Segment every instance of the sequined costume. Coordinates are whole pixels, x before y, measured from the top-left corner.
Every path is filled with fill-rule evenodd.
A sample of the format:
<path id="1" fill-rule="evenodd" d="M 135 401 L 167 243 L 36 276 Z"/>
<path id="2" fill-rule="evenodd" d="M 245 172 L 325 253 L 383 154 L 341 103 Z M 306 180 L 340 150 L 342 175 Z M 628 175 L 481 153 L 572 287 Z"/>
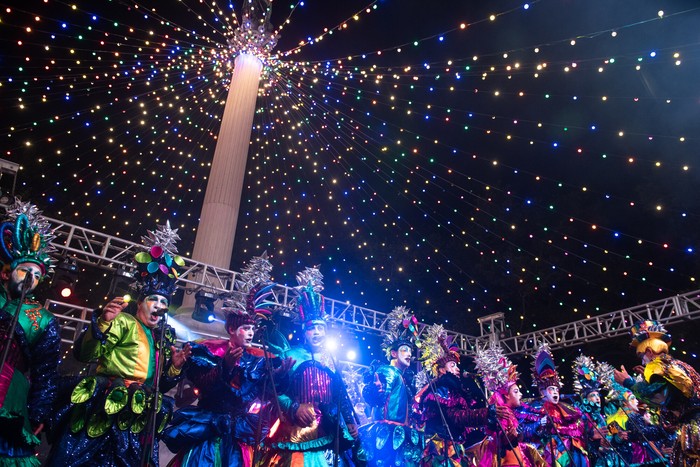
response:
<path id="1" fill-rule="evenodd" d="M 470 456 L 466 452 L 484 439 L 485 433 L 479 429 L 488 425 L 495 426 L 495 413 L 486 408 L 473 408 L 474 398 L 464 389 L 460 378 L 450 373 L 445 373 L 432 381 L 421 390 L 417 396 L 421 423 L 425 438 L 425 446 L 421 462 L 421 466 L 460 465 Z M 443 415 L 447 424 L 443 423 Z"/>
<path id="2" fill-rule="evenodd" d="M 34 205 L 15 199 L 15 203 L 7 209 L 7 216 L 0 226 L 0 260 L 2 264 L 0 294 L 0 355 L 7 351 L 7 357 L 0 372 L 0 466 L 35 466 L 40 464 L 33 451 L 40 441 L 33 431 L 49 425 L 52 405 L 56 396 L 57 375 L 60 347 L 59 327 L 56 318 L 37 302 L 30 299 L 31 293 L 52 269 L 54 247 L 50 244 L 53 237 L 51 226 Z M 17 321 L 13 331 L 15 316 Z M 24 301 L 20 303 L 24 293 Z"/>
<path id="3" fill-rule="evenodd" d="M 250 467 L 253 459 L 253 446 L 268 434 L 270 423 L 269 397 L 272 388 L 266 386 L 267 373 L 262 352 L 256 349 L 245 351 L 235 367 L 229 368 L 223 358 L 228 347 L 228 340 L 208 340 L 192 345 L 192 354 L 186 370 L 187 377 L 199 391 L 199 401 L 197 406 L 187 406 L 174 413 L 172 424 L 162 435 L 162 439 L 171 451 L 179 453 L 169 466 L 233 465 Z"/>
<path id="4" fill-rule="evenodd" d="M 13 315 L 16 311 L 19 299 L 9 300 L 4 288 L 0 287 L 0 352 L 9 341 L 11 346 L 8 354 L 8 358 L 0 376 L 0 465 L 40 465 L 33 452 L 41 442 L 32 432 L 32 428 L 42 423 L 47 424 L 51 414 L 51 408 L 56 393 L 57 371 L 60 349 L 59 327 L 56 319 L 36 301 L 26 300 L 21 309 L 13 340 L 8 340 L 7 332 Z"/>
<path id="5" fill-rule="evenodd" d="M 689 365 L 664 353 L 659 356 L 645 366 L 643 381 L 636 382 L 631 378 L 624 383 L 625 387 L 630 388 L 640 400 L 653 406 L 662 406 L 665 416 L 670 416 L 675 412 L 674 420 L 678 425 L 678 436 L 674 448 L 672 458 L 672 465 L 700 467 L 700 375 Z"/>
<path id="6" fill-rule="evenodd" d="M 611 444 L 628 464 L 648 464 L 659 460 L 662 464 L 666 462 L 659 448 L 668 436 L 661 427 L 647 423 L 641 414 L 626 407 L 620 407 L 616 413 L 608 417 L 607 421 L 611 428 L 612 437 Z M 622 466 L 626 464 L 619 459 L 610 459 L 606 466 Z M 620 435 L 622 431 L 626 432 L 626 439 L 622 439 Z"/>
<path id="7" fill-rule="evenodd" d="M 530 406 L 525 408 L 519 415 L 525 440 L 537 442 L 548 465 L 588 467 L 589 464 L 584 442 L 584 429 L 581 411 L 573 406 L 562 402 L 556 403 L 537 401 Z"/>
<path id="8" fill-rule="evenodd" d="M 59 434 L 52 449 L 47 465 L 56 467 L 71 465 L 131 466 L 140 465 L 149 408 L 153 402 L 152 386 L 158 359 L 163 358 L 168 362 L 170 355 L 170 346 L 175 343 L 174 329 L 167 326 L 163 352 L 158 349 L 159 333 L 146 327 L 133 316 L 127 313 L 121 313 L 107 325 L 94 318 L 92 324 L 76 343 L 74 350 L 77 360 L 85 362 L 98 361 L 96 374 L 78 380 L 58 413 L 56 430 Z M 175 403 L 172 398 L 159 394 L 157 401 L 159 408 L 156 421 L 159 433 L 163 430 L 169 419 Z M 160 392 L 164 393 L 176 385 L 182 375 L 167 362 L 160 382 Z M 157 444 L 152 457 L 157 466 L 158 453 Z"/>
<path id="9" fill-rule="evenodd" d="M 360 428 L 360 436 L 369 465 L 384 466 L 394 465 L 396 460 L 404 460 L 403 464 L 409 466 L 419 465 L 423 448 L 423 436 L 415 427 L 417 420 L 413 417 L 412 408 L 412 403 L 414 392 L 412 384 L 413 372 L 409 369 L 402 371 L 391 365 L 380 365 L 373 368 L 366 380 L 373 381 L 376 374 L 383 386 L 381 393 L 374 384 L 368 383 L 363 387 L 363 397 L 367 405 L 371 407 L 371 417 L 373 421 Z"/>
<path id="10" fill-rule="evenodd" d="M 688 364 L 672 357 L 667 353 L 671 337 L 661 324 L 651 320 L 635 323 L 630 330 L 632 338 L 631 346 L 635 348 L 637 354 L 642 356 L 649 348 L 656 356 L 644 366 L 643 380 L 639 381 L 629 378 L 621 383 L 627 388 L 631 389 L 639 400 L 653 407 L 661 407 L 666 418 L 678 427 L 676 440 L 671 458 L 671 466 L 700 467 L 700 374 Z"/>
<path id="11" fill-rule="evenodd" d="M 347 424 L 355 423 L 351 405 L 346 395 L 341 376 L 337 371 L 331 355 L 327 353 L 313 354 L 304 345 L 291 349 L 280 356 L 284 358 L 290 357 L 296 361 L 289 375 L 289 387 L 284 394 L 279 394 L 279 402 L 282 413 L 281 424 L 275 433 L 266 443 L 268 450 L 260 465 L 288 467 L 293 466 L 316 467 L 333 465 L 333 458 L 338 448 L 339 465 L 347 465 L 351 463 L 348 450 L 354 442 L 347 429 Z M 296 418 L 296 412 L 300 404 L 314 404 L 316 411 L 316 420 L 310 427 L 303 427 Z M 340 438 L 336 442 L 336 433 L 340 433 Z"/>

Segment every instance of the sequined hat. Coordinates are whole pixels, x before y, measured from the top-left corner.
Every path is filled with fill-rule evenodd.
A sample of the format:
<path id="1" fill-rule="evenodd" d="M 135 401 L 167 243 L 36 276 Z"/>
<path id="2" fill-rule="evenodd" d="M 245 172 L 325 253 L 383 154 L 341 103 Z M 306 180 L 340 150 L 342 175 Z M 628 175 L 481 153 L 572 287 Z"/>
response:
<path id="1" fill-rule="evenodd" d="M 561 382 L 554 363 L 550 347 L 547 343 L 543 343 L 538 349 L 535 358 L 532 369 L 533 383 L 541 390 L 545 389 L 550 386 L 561 387 Z"/>
<path id="2" fill-rule="evenodd" d="M 671 336 L 664 327 L 663 325 L 654 320 L 645 320 L 636 323 L 631 327 L 630 332 L 632 339 L 630 346 L 635 348 L 638 354 L 644 353 L 646 349 L 650 349 L 656 353 L 668 353 L 668 346 L 671 342 Z"/>
<path id="3" fill-rule="evenodd" d="M 273 267 L 265 252 L 260 256 L 254 257 L 244 266 L 238 279 L 235 284 L 235 289 L 232 297 L 224 301 L 222 311 L 225 315 L 226 329 L 236 329 L 245 324 L 257 325 L 271 316 L 271 310 L 275 304 L 267 300 L 271 294 L 271 290 L 276 284 L 270 280 Z"/>
<path id="4" fill-rule="evenodd" d="M 297 295 L 294 301 L 295 307 L 299 317 L 300 322 L 304 328 L 311 323 L 319 321 L 325 322 L 327 317 L 325 313 L 324 300 L 320 292 L 323 291 L 323 276 L 318 267 L 318 266 L 307 268 L 297 274 L 296 278 L 299 285 L 295 288 Z"/>
<path id="5" fill-rule="evenodd" d="M 403 345 L 407 345 L 413 348 L 416 343 L 418 331 L 418 322 L 411 310 L 403 306 L 396 306 L 387 316 L 387 323 L 386 327 L 387 331 L 383 338 L 382 347 L 388 359 L 391 359 L 391 351 L 396 351 Z"/>
<path id="6" fill-rule="evenodd" d="M 430 370 L 433 376 L 437 376 L 439 368 L 443 367 L 450 361 L 460 364 L 460 358 L 459 349 L 442 325 L 434 324 L 427 328 L 421 341 L 416 343 L 420 350 L 420 359 L 424 367 Z"/>
<path id="7" fill-rule="evenodd" d="M 43 276 L 51 272 L 55 262 L 51 255 L 56 251 L 51 242 L 54 238 L 50 223 L 44 218 L 36 206 L 28 202 L 23 202 L 16 197 L 14 204 L 7 209 L 6 219 L 0 226 L 2 237 L 0 244 L 0 260 L 12 269 L 21 263 L 28 262 L 36 264 L 40 267 Z"/>
<path id="8" fill-rule="evenodd" d="M 140 299 L 155 294 L 170 298 L 176 289 L 176 283 L 179 273 L 179 268 L 185 265 L 184 259 L 177 254 L 177 249 L 175 244 L 180 238 L 177 234 L 177 229 L 172 230 L 168 221 L 165 225 L 159 225 L 156 231 L 148 231 L 148 237 L 142 237 L 142 241 L 147 250 L 136 253 L 134 257 L 137 268 L 136 281 L 134 285 L 137 290 Z"/>
<path id="9" fill-rule="evenodd" d="M 498 392 L 505 395 L 512 386 L 516 384 L 520 376 L 515 365 L 508 359 L 499 345 L 495 345 L 482 350 L 477 350 L 476 355 L 474 358 L 476 368 L 485 386 L 490 392 L 494 393 Z"/>
<path id="10" fill-rule="evenodd" d="M 593 392 L 600 392 L 604 382 L 600 378 L 598 368 L 591 357 L 584 355 L 579 355 L 575 360 L 572 366 L 574 375 L 574 391 L 583 399 Z"/>

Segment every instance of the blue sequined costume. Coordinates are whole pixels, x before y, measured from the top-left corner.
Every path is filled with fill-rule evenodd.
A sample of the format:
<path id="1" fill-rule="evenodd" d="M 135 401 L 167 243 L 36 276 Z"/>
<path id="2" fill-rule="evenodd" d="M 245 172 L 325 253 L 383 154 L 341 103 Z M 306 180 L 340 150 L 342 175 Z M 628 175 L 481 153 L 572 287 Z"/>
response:
<path id="1" fill-rule="evenodd" d="M 56 393 L 57 371 L 60 349 L 59 327 L 56 318 L 37 302 L 26 300 L 20 311 L 18 322 L 13 339 L 9 341 L 7 335 L 13 317 L 17 309 L 18 299 L 10 301 L 4 288 L 0 288 L 0 351 L 10 342 L 9 355 L 0 377 L 0 465 L 31 466 L 38 466 L 39 462 L 35 456 L 34 448 L 41 442 L 32 433 L 32 427 L 43 423 L 47 425 Z"/>
<path id="2" fill-rule="evenodd" d="M 375 466 L 392 466 L 399 462 L 407 466 L 418 466 L 423 452 L 423 436 L 415 429 L 416 421 L 412 409 L 414 392 L 412 384 L 413 374 L 410 368 L 403 372 L 394 366 L 386 364 L 372 367 L 366 378 L 367 383 L 363 389 L 363 396 L 366 402 L 371 408 L 372 422 L 360 427 L 360 437 L 368 465 Z M 382 386 L 382 391 L 373 383 L 378 376 Z"/>
<path id="3" fill-rule="evenodd" d="M 192 354 L 186 368 L 186 375 L 199 391 L 199 401 L 197 406 L 184 407 L 174 414 L 172 424 L 163 434 L 162 438 L 171 451 L 179 453 L 169 465 L 193 467 L 202 465 L 247 466 L 252 465 L 254 446 L 269 433 L 270 417 L 270 408 L 269 396 L 273 389 L 268 385 L 265 359 L 257 349 L 246 349 L 235 367 L 228 368 L 223 358 L 228 348 L 228 340 L 210 340 L 195 344 L 191 342 Z"/>

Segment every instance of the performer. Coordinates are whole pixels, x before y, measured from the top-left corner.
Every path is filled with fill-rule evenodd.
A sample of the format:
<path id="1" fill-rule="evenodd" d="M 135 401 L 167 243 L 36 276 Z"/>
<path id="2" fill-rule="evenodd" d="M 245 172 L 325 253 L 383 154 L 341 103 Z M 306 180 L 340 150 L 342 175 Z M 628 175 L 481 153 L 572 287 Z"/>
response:
<path id="1" fill-rule="evenodd" d="M 548 344 L 544 343 L 538 349 L 533 366 L 533 380 L 539 389 L 542 399 L 533 404 L 530 409 L 522 412 L 523 432 L 527 439 L 538 440 L 542 448 L 543 456 L 549 465 L 567 467 L 588 467 L 588 460 L 583 439 L 583 425 L 581 411 L 575 407 L 560 401 L 560 393 L 561 383 Z"/>
<path id="2" fill-rule="evenodd" d="M 678 426 L 678 433 L 671 458 L 671 465 L 700 467 L 700 374 L 689 365 L 668 355 L 668 346 L 671 341 L 671 336 L 661 324 L 651 319 L 634 324 L 630 331 L 632 338 L 631 345 L 644 366 L 640 369 L 644 379 L 637 381 L 631 377 L 623 366 L 614 375 L 615 381 L 629 389 L 642 401 L 654 407 L 660 407 L 664 410 L 663 417 Z"/>
<path id="3" fill-rule="evenodd" d="M 300 285 L 297 289 L 296 308 L 304 330 L 304 343 L 285 351 L 280 355 L 285 358 L 291 357 L 294 362 L 289 376 L 290 382 L 288 390 L 279 396 L 279 403 L 282 413 L 279 428 L 266 443 L 268 447 L 260 465 L 269 466 L 326 466 L 336 463 L 341 466 L 353 464 L 348 450 L 358 435 L 351 404 L 344 388 L 337 364 L 332 355 L 325 349 L 326 325 L 323 298 L 320 293 L 323 289 L 322 276 L 318 268 L 307 268 L 296 276 Z"/>
<path id="4" fill-rule="evenodd" d="M 390 466 L 398 463 L 408 466 L 419 465 L 423 450 L 423 437 L 416 429 L 416 418 L 412 410 L 413 397 L 415 393 L 413 382 L 414 374 L 410 367 L 417 331 L 417 321 L 409 309 L 400 305 L 387 315 L 387 332 L 382 343 L 382 347 L 390 363 L 382 365 L 374 361 L 365 377 L 366 384 L 363 389 L 363 396 L 371 411 L 372 422 L 360 428 L 364 458 L 370 466 Z"/>
<path id="5" fill-rule="evenodd" d="M 162 431 L 169 419 L 174 403 L 173 398 L 152 392 L 158 377 L 158 391 L 164 393 L 175 385 L 182 376 L 180 372 L 190 353 L 189 347 L 179 350 L 174 347 L 175 333 L 171 326 L 159 327 L 160 318 L 166 313 L 170 298 L 174 292 L 178 266 L 184 266 L 182 258 L 176 255 L 175 241 L 180 238 L 168 223 L 143 239 L 149 251 L 136 253 L 138 299 L 134 316 L 127 311 L 128 301 L 123 297 L 118 297 L 109 302 L 100 313 L 94 313 L 91 325 L 76 342 L 74 352 L 77 359 L 83 362 L 97 361 L 96 375 L 80 379 L 57 416 L 57 438 L 52 448 L 48 462 L 49 466 L 131 466 L 144 465 L 144 460 L 158 466 L 158 442 L 150 439 L 149 417 L 157 409 L 156 430 Z M 149 448 L 151 452 L 141 452 Z"/>
<path id="6" fill-rule="evenodd" d="M 603 465 L 609 466 L 616 465 L 621 461 L 615 458 L 620 455 L 610 448 L 610 438 L 605 417 L 601 413 L 602 408 L 601 401 L 601 391 L 606 381 L 612 379 L 613 368 L 605 363 L 595 363 L 590 356 L 581 355 L 575 359 L 573 366 L 574 382 L 574 391 L 580 398 L 576 405 L 582 413 L 583 429 L 590 466 Z"/>
<path id="7" fill-rule="evenodd" d="M 616 384 L 615 390 L 611 396 L 619 405 L 617 412 L 607 418 L 607 422 L 613 435 L 612 440 L 613 444 L 629 465 L 633 465 L 658 463 L 658 465 L 667 465 L 660 448 L 667 437 L 665 432 L 661 427 L 648 423 L 639 411 L 639 402 L 632 392 Z M 626 465 L 619 462 L 611 465 Z"/>
<path id="8" fill-rule="evenodd" d="M 522 393 L 517 383 L 519 376 L 516 366 L 505 356 L 500 346 L 496 345 L 486 349 L 477 351 L 475 359 L 477 369 L 487 390 L 491 393 L 489 403 L 505 409 L 505 416 L 500 417 L 496 426 L 492 425 L 487 428 L 488 438 L 482 443 L 477 452 L 476 462 L 478 467 L 520 467 L 547 466 L 546 462 L 533 446 L 523 443 L 518 429 L 520 425 L 513 410 L 521 406 Z"/>
<path id="9" fill-rule="evenodd" d="M 34 450 L 40 443 L 38 435 L 48 423 L 56 393 L 60 344 L 59 326 L 55 317 L 29 296 L 52 268 L 51 254 L 54 248 L 48 243 L 53 239 L 49 224 L 35 206 L 15 199 L 15 204 L 7 210 L 7 219 L 0 226 L 0 259 L 3 263 L 0 275 L 0 355 L 6 355 L 0 375 L 0 466 L 40 466 Z M 13 331 L 12 326 L 16 315 L 17 320 Z M 24 301 L 19 303 L 24 291 Z"/>
<path id="10" fill-rule="evenodd" d="M 236 297 L 221 310 L 226 313 L 225 328 L 229 335 L 229 340 L 213 339 L 191 344 L 192 354 L 186 368 L 186 376 L 199 391 L 199 401 L 197 406 L 185 407 L 174 413 L 172 426 L 166 429 L 162 438 L 170 450 L 178 454 L 168 466 L 255 466 L 254 449 L 268 433 L 270 428 L 272 388 L 268 372 L 285 375 L 292 363 L 289 358 L 273 369 L 271 363 L 266 361 L 263 350 L 253 347 L 253 339 L 261 321 L 269 319 L 272 303 L 266 300 L 274 284 L 269 281 L 272 266 L 265 254 L 252 259 L 243 269 L 236 287 Z"/>

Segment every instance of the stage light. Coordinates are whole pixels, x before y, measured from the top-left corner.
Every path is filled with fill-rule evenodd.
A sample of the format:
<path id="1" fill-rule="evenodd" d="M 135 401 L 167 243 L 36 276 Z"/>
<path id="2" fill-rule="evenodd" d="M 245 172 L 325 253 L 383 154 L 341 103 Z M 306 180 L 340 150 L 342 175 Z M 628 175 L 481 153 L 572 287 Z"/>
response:
<path id="1" fill-rule="evenodd" d="M 61 297 L 65 298 L 69 298 L 73 293 L 73 284 L 67 284 L 60 289 L 60 293 Z"/>
<path id="2" fill-rule="evenodd" d="M 357 358 L 357 352 L 353 350 L 349 350 L 346 354 L 346 359 L 350 361 L 355 361 Z"/>
<path id="3" fill-rule="evenodd" d="M 214 304 L 217 299 L 217 295 L 208 291 L 198 291 L 195 295 L 195 306 L 191 316 L 193 320 L 205 323 L 210 323 L 216 320 L 214 309 Z"/>
<path id="4" fill-rule="evenodd" d="M 327 337 L 326 336 L 325 346 L 326 350 L 330 351 L 331 352 L 335 352 L 338 348 L 338 342 L 335 338 Z"/>
<path id="5" fill-rule="evenodd" d="M 56 299 L 61 300 L 66 300 L 74 296 L 75 292 L 75 286 L 78 276 L 78 267 L 75 259 L 63 258 L 56 268 L 56 271 L 51 282 L 51 292 Z"/>

